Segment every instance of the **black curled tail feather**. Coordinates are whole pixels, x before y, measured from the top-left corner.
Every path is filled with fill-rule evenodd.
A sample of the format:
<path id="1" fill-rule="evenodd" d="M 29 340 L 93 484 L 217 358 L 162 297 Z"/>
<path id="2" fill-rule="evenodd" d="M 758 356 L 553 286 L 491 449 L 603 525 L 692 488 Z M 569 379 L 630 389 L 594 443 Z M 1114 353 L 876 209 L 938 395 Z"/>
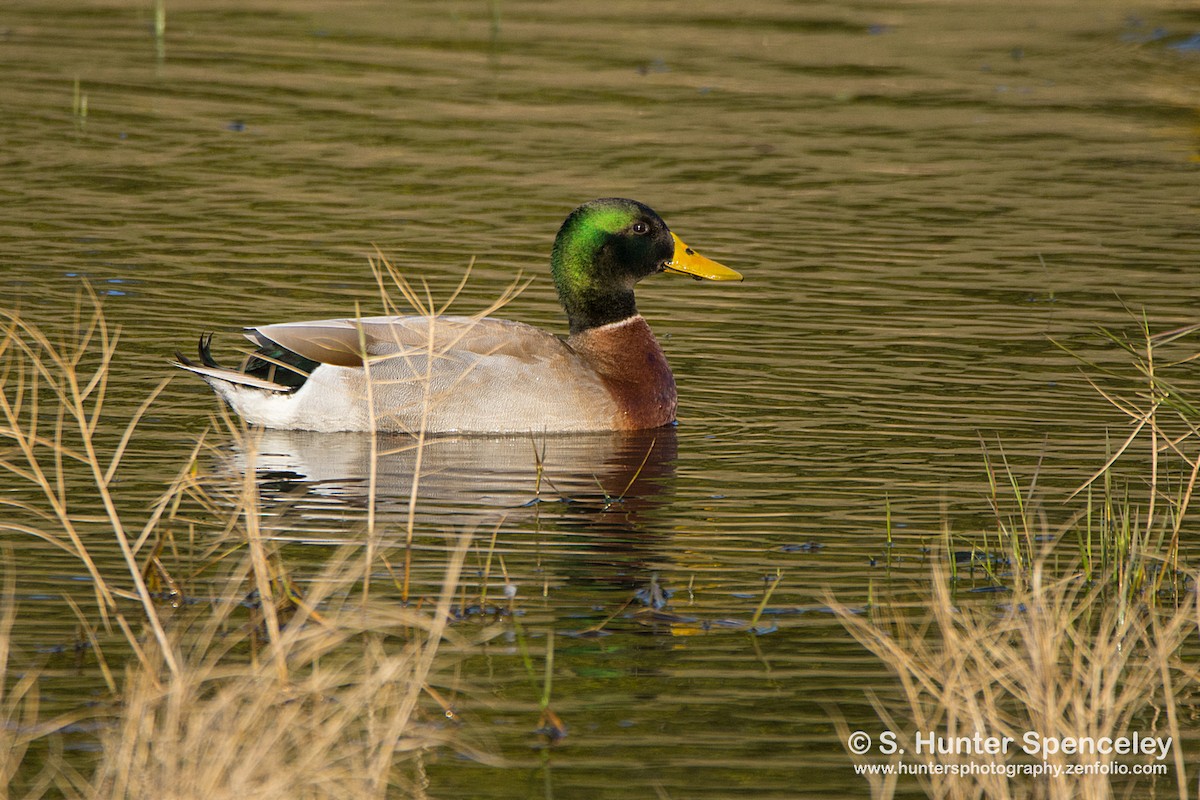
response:
<path id="1" fill-rule="evenodd" d="M 212 356 L 211 351 L 211 345 L 214 334 L 210 333 L 200 335 L 198 350 L 199 356 L 202 364 L 208 367 L 220 369 L 221 367 Z"/>
<path id="2" fill-rule="evenodd" d="M 214 334 L 212 333 L 206 333 L 199 336 L 198 351 L 198 357 L 201 365 L 212 368 L 221 369 L 222 367 L 216 362 L 211 353 L 211 344 Z M 196 362 L 186 356 L 181 351 L 176 350 L 174 354 L 178 362 L 186 367 L 193 367 L 198 366 Z"/>

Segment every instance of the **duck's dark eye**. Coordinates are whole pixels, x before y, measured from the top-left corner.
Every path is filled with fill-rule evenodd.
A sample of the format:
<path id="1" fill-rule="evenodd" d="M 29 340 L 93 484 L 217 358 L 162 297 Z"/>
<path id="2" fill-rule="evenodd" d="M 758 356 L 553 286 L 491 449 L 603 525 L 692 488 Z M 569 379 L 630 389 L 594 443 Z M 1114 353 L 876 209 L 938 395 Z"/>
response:
<path id="1" fill-rule="evenodd" d="M 648 224 L 643 221 L 636 221 L 631 228 L 632 232 L 637 235 L 644 235 L 648 233 L 650 229 Z"/>

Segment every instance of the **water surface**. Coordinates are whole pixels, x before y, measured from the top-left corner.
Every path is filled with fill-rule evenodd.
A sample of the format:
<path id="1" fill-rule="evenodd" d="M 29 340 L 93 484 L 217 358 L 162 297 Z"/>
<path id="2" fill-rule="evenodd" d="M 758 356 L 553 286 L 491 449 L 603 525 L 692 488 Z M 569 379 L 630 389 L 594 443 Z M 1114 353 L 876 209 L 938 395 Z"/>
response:
<path id="1" fill-rule="evenodd" d="M 555 708 L 571 729 L 562 746 L 539 750 L 537 700 L 509 635 L 463 660 L 461 713 L 473 735 L 510 763 L 499 769 L 440 753 L 427 766 L 429 795 L 453 797 L 684 797 L 865 795 L 834 734 L 826 703 L 869 726 L 864 686 L 891 692 L 887 676 L 823 609 L 826 591 L 855 605 L 869 596 L 903 598 L 927 575 L 926 548 L 948 529 L 968 542 L 990 525 L 982 440 L 1003 450 L 1054 526 L 1073 513 L 1064 496 L 1103 463 L 1108 429 L 1121 439 L 1125 419 L 1096 394 L 1055 340 L 1115 367 L 1127 361 L 1095 335 L 1096 326 L 1135 330 L 1142 308 L 1156 331 L 1194 322 L 1200 226 L 1199 14 L 1173 2 L 906 3 L 640 3 L 436 2 L 168 2 L 165 37 L 156 37 L 151 3 L 8 3 L 0 23 L 0 295 L 50 326 L 65 320 L 84 279 L 105 296 L 105 313 L 123 331 L 111 401 L 115 427 L 204 330 L 231 348 L 241 325 L 374 313 L 379 306 L 366 258 L 377 250 L 444 297 L 475 262 L 459 311 L 481 309 L 521 272 L 535 280 L 502 314 L 564 331 L 546 266 L 553 233 L 570 208 L 595 196 L 631 196 L 653 206 L 690 245 L 746 274 L 744 285 L 705 285 L 662 276 L 639 286 L 639 306 L 663 342 L 681 390 L 679 427 L 661 434 L 538 442 L 535 437 L 435 443 L 419 495 L 417 586 L 434 587 L 452 537 L 471 529 L 503 555 L 535 650 L 557 631 Z M 305 549 L 362 537 L 369 446 L 361 438 L 270 434 L 260 459 L 268 524 L 303 564 Z M 216 404 L 206 386 L 181 374 L 152 411 L 123 476 L 122 503 L 140 509 L 177 473 Z M 16 539 L 23 645 L 49 651 L 73 640 L 75 622 L 56 599 L 79 565 Z M 411 482 L 411 457 L 399 452 L 381 464 L 378 498 L 384 537 L 401 541 Z M 101 689 L 98 676 L 64 663 L 51 706 Z M 782 573 L 759 636 L 746 633 L 767 582 Z M 669 621 L 633 614 L 658 587 L 669 595 Z M 229 447 L 204 469 L 236 478 L 240 452 Z M 571 638 L 632 601 L 599 639 Z M 547 484 L 538 484 L 535 453 L 545 444 Z M 482 548 L 468 559 L 481 580 Z"/>

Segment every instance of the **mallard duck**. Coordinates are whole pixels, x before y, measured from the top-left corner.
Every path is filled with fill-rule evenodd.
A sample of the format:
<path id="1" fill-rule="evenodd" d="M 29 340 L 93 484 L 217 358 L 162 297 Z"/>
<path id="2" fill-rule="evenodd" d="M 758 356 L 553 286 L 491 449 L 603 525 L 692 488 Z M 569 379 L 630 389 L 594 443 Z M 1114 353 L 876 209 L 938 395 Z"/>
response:
<path id="1" fill-rule="evenodd" d="M 570 327 L 565 339 L 523 323 L 487 317 L 423 316 L 348 318 L 247 327 L 245 334 L 259 349 L 236 370 L 222 367 L 211 357 L 211 335 L 201 338 L 198 363 L 178 354 L 178 366 L 199 375 L 247 422 L 271 428 L 323 431 L 456 432 L 472 433 L 567 432 L 646 429 L 673 423 L 678 399 L 674 377 L 659 343 L 635 305 L 634 286 L 641 279 L 663 271 L 717 281 L 742 280 L 742 275 L 691 250 L 646 205 L 628 199 L 606 198 L 587 203 L 570 212 L 556 236 L 551 255 L 551 272 Z"/>

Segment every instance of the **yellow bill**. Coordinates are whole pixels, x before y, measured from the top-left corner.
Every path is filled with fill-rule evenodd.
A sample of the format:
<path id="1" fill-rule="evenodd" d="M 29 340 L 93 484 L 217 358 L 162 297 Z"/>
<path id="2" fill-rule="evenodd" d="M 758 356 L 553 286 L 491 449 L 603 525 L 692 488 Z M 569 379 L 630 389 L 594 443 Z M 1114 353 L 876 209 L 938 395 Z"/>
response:
<path id="1" fill-rule="evenodd" d="M 743 281 L 743 276 L 739 273 L 694 251 L 683 242 L 679 237 L 671 233 L 675 246 L 674 253 L 671 260 L 665 265 L 665 272 L 689 275 L 698 280 L 703 279 L 718 281 Z"/>

